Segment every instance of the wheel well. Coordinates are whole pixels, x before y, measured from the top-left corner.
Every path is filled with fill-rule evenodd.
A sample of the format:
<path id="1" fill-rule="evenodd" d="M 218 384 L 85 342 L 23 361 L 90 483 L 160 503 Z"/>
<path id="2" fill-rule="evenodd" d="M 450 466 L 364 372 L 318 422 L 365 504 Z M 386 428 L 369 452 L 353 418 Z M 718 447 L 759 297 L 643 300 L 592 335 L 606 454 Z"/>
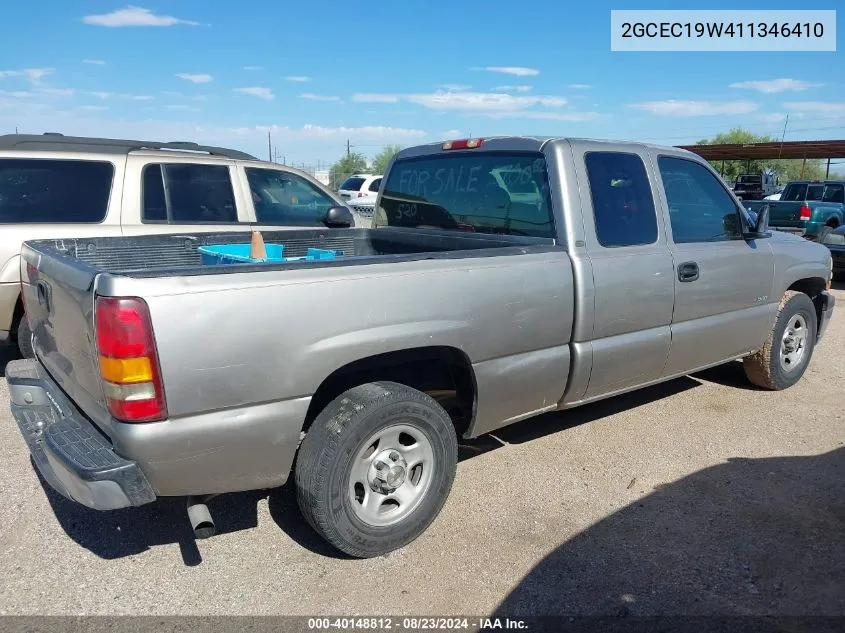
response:
<path id="1" fill-rule="evenodd" d="M 792 290 L 804 293 L 810 297 L 815 307 L 817 319 L 817 326 L 821 322 L 822 314 L 822 308 L 821 297 L 822 293 L 827 287 L 826 281 L 821 278 L 815 277 L 799 280 L 792 284 L 788 290 Z"/>
<path id="2" fill-rule="evenodd" d="M 813 277 L 799 280 L 793 283 L 788 289 L 806 294 L 812 299 L 813 299 L 826 289 L 826 280 L 818 277 Z"/>
<path id="3" fill-rule="evenodd" d="M 416 348 L 381 354 L 355 361 L 337 370 L 325 379 L 313 395 L 306 417 L 304 428 L 306 432 L 317 416 L 332 400 L 345 391 L 358 385 L 383 380 L 396 382 L 429 394 L 449 413 L 459 437 L 468 429 L 475 411 L 476 389 L 474 373 L 470 362 L 466 355 L 456 348 L 439 346 L 435 347 Z"/>
<path id="4" fill-rule="evenodd" d="M 840 223 L 838 218 L 834 216 L 835 217 L 831 217 L 826 223 L 826 226 L 833 227 L 831 228 L 836 228 L 838 227 Z"/>

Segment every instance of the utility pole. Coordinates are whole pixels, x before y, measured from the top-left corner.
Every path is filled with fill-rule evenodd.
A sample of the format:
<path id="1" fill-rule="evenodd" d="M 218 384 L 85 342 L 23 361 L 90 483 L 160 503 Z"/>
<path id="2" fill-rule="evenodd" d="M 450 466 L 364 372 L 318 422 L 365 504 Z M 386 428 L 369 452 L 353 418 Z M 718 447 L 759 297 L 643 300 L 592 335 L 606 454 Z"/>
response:
<path id="1" fill-rule="evenodd" d="M 271 132 L 268 128 L 268 161 L 272 162 L 273 160 L 272 150 L 271 137 Z"/>
<path id="2" fill-rule="evenodd" d="M 347 158 L 351 157 L 350 156 L 350 141 L 351 140 L 347 139 L 347 146 L 346 150 L 347 154 Z"/>

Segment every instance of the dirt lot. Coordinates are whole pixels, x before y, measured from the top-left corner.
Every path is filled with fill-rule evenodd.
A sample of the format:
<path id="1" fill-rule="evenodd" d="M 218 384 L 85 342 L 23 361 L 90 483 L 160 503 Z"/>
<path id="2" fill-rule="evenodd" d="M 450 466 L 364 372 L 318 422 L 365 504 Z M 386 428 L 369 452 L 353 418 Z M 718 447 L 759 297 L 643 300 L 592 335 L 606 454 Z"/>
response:
<path id="1" fill-rule="evenodd" d="M 136 510 L 97 514 L 45 490 L 31 466 L 24 444 L 8 412 L 8 393 L 3 381 L 0 395 L 0 614 L 509 614 L 845 614 L 845 291 L 838 285 L 838 312 L 803 381 L 787 392 L 769 393 L 750 388 L 738 363 L 577 410 L 527 421 L 464 448 L 455 486 L 444 511 L 426 534 L 404 550 L 368 562 L 338 558 L 302 523 L 288 487 L 276 491 L 223 496 L 210 504 L 223 534 L 206 541 L 192 541 L 181 501 L 169 500 Z"/>

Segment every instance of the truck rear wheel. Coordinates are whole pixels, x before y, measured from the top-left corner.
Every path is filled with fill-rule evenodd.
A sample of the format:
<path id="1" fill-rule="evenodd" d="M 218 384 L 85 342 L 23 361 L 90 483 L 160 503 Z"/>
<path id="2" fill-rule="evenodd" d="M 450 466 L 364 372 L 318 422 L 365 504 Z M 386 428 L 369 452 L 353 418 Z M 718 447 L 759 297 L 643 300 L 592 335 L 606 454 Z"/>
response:
<path id="1" fill-rule="evenodd" d="M 316 531 L 336 548 L 349 555 L 360 558 L 378 556 L 405 546 L 422 534 L 442 509 L 454 480 L 457 462 L 457 444 L 456 431 L 448 414 L 436 401 L 426 394 L 397 383 L 379 382 L 357 386 L 340 395 L 318 415 L 303 441 L 297 459 L 295 478 L 298 503 L 305 518 Z"/>
<path id="2" fill-rule="evenodd" d="M 30 328 L 25 314 L 22 314 L 18 322 L 16 330 L 16 340 L 19 351 L 23 358 L 30 358 L 34 357 L 34 351 L 32 345 L 32 332 Z"/>
<path id="3" fill-rule="evenodd" d="M 745 358 L 743 364 L 746 375 L 753 384 L 769 390 L 782 390 L 792 386 L 802 377 L 812 357 L 816 336 L 817 326 L 815 306 L 806 294 L 794 291 L 787 291 L 781 301 L 777 317 L 771 333 L 763 347 L 752 355 Z"/>

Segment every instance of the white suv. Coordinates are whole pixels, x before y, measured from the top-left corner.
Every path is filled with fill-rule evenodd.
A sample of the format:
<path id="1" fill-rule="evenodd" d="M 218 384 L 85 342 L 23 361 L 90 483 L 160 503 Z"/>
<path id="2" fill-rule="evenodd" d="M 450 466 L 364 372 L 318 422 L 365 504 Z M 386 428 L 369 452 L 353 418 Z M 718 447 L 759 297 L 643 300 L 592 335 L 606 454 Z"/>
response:
<path id="1" fill-rule="evenodd" d="M 60 134 L 0 136 L 0 343 L 17 342 L 23 355 L 31 355 L 31 338 L 20 296 L 20 252 L 23 241 L 34 239 L 189 232 L 219 232 L 326 226 L 328 209 L 344 206 L 347 219 L 331 226 L 355 226 L 354 216 L 337 196 L 309 175 L 287 166 L 264 162 L 240 151 L 187 143 L 168 143 L 64 136 Z"/>
<path id="2" fill-rule="evenodd" d="M 338 193 L 347 205 L 360 216 L 367 218 L 372 217 L 375 204 L 383 175 L 357 174 L 351 176 L 344 181 L 339 188 Z"/>

